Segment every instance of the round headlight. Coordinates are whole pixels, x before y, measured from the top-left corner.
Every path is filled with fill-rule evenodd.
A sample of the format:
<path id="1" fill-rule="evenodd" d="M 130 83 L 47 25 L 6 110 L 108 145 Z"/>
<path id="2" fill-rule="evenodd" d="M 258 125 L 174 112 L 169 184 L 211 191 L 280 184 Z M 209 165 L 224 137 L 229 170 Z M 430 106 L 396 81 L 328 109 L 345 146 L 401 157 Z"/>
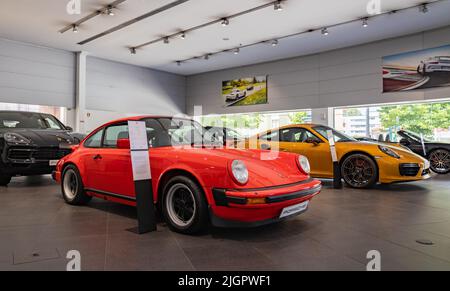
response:
<path id="1" fill-rule="evenodd" d="M 311 171 L 309 160 L 304 156 L 300 155 L 298 157 L 298 163 L 300 170 L 309 175 Z"/>
<path id="2" fill-rule="evenodd" d="M 234 178 L 238 183 L 243 185 L 247 183 L 249 178 L 248 170 L 246 166 L 243 161 L 238 160 L 234 160 L 231 165 L 231 171 Z"/>

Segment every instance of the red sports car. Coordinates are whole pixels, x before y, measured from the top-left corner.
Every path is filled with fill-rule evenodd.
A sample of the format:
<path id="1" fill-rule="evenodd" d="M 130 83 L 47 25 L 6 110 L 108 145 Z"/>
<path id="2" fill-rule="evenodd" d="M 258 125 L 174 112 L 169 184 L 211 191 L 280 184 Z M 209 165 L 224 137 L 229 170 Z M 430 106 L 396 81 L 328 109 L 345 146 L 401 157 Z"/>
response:
<path id="1" fill-rule="evenodd" d="M 275 153 L 271 160 L 260 159 L 262 154 L 269 154 L 269 151 L 223 148 L 218 145 L 203 143 L 208 139 L 202 126 L 194 121 L 187 119 L 176 119 L 169 117 L 144 116 L 117 120 L 104 125 L 94 131 L 78 146 L 73 147 L 73 152 L 59 161 L 54 177 L 61 185 L 63 196 L 67 203 L 74 205 L 85 204 L 95 197 L 134 206 L 136 202 L 128 137 L 128 120 L 146 121 L 155 204 L 161 212 L 172 230 L 183 233 L 194 233 L 200 231 L 210 222 L 214 225 L 224 227 L 257 226 L 282 220 L 306 211 L 310 200 L 321 191 L 321 182 L 309 177 L 309 163 L 306 157 L 288 153 Z"/>

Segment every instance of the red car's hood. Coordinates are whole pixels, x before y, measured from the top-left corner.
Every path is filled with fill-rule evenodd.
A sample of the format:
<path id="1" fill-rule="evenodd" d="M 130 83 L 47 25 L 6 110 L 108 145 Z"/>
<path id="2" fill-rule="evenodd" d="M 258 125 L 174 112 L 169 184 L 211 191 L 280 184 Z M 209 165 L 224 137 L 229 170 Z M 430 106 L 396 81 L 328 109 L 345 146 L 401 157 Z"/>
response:
<path id="1" fill-rule="evenodd" d="M 222 148 L 221 149 L 205 148 L 194 148 L 181 150 L 183 154 L 179 153 L 178 158 L 180 162 L 191 162 L 194 160 L 197 165 L 202 164 L 212 170 L 222 169 L 223 175 L 227 177 L 228 182 L 232 182 L 228 169 L 233 160 L 240 160 L 245 163 L 249 172 L 249 181 L 246 186 L 232 185 L 228 185 L 228 187 L 239 188 L 258 188 L 271 186 L 284 185 L 294 183 L 308 179 L 309 177 L 301 172 L 298 167 L 296 159 L 298 155 L 290 153 L 264 151 L 260 150 L 246 150 Z"/>

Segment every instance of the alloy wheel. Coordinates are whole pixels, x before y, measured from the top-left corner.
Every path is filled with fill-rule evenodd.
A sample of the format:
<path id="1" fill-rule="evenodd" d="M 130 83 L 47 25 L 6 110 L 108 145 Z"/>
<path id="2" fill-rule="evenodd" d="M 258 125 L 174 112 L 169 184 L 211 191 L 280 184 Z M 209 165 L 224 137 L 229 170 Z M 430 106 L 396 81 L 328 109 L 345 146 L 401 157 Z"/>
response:
<path id="1" fill-rule="evenodd" d="M 196 206 L 194 195 L 188 186 L 184 184 L 179 183 L 172 185 L 167 194 L 166 199 L 167 212 L 171 221 L 175 224 L 180 227 L 186 227 L 190 225 L 193 221 L 195 217 L 197 211 Z"/>
<path id="2" fill-rule="evenodd" d="M 349 158 L 345 160 L 342 166 L 343 178 L 349 185 L 353 187 L 360 188 L 367 187 L 372 179 L 374 174 L 375 174 L 375 170 L 372 165 L 367 158 L 360 156 L 355 156 Z"/>
<path id="3" fill-rule="evenodd" d="M 444 174 L 449 172 L 450 170 L 450 152 L 445 150 L 436 150 L 431 153 L 429 158 L 430 160 L 431 167 L 433 171 L 439 174 Z"/>

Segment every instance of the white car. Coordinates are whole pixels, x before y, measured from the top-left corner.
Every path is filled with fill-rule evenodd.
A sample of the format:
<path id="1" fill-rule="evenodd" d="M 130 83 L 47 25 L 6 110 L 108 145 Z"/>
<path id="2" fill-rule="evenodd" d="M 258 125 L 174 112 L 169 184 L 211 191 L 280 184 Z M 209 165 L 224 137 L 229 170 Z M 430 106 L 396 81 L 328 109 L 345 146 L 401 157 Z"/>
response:
<path id="1" fill-rule="evenodd" d="M 235 101 L 240 99 L 246 97 L 247 93 L 247 91 L 246 90 L 234 89 L 230 92 L 230 93 L 226 95 L 226 102 Z"/>
<path id="2" fill-rule="evenodd" d="M 421 62 L 417 69 L 418 73 L 424 75 L 428 73 L 435 72 L 450 72 L 450 56 L 435 56 L 437 57 L 433 57 Z"/>

